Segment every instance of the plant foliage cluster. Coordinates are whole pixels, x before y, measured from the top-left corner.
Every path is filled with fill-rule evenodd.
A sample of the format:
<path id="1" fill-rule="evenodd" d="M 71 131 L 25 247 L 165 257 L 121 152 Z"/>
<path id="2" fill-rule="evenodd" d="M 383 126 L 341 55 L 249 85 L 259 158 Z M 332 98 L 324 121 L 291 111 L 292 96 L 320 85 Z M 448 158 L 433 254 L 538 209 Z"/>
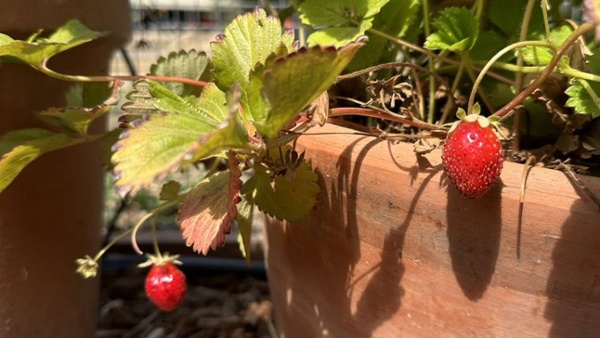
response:
<path id="1" fill-rule="evenodd" d="M 22 42 L 0 33 L 0 61 L 7 63 L 24 63 L 49 76 L 77 83 L 67 95 L 67 108 L 45 110 L 38 115 L 52 127 L 15 130 L 0 138 L 0 191 L 6 188 L 26 165 L 45 153 L 85 142 L 105 142 L 113 152 L 107 166 L 114 173 L 116 190 L 123 195 L 132 194 L 162 181 L 161 204 L 131 230 L 135 233 L 141 224 L 172 206 L 179 206 L 178 220 L 186 243 L 202 254 L 221 246 L 233 223 L 238 225 L 242 250 L 247 253 L 253 212 L 256 208 L 277 218 L 294 222 L 305 218 L 317 202 L 317 177 L 303 155 L 295 150 L 295 140 L 309 128 L 341 116 L 353 115 L 367 117 L 367 125 L 357 126 L 358 119 L 348 119 L 344 122 L 374 136 L 406 138 L 415 142 L 418 151 L 430 151 L 445 134 L 458 108 L 478 109 L 505 122 L 514 153 L 545 147 L 537 156 L 554 160 L 568 158 L 580 165 L 597 167 L 600 146 L 600 61 L 591 31 L 595 26 L 593 1 L 585 6 L 557 0 L 502 0 L 444 1 L 422 0 L 300 0 L 278 13 L 258 9 L 235 18 L 211 44 L 210 58 L 202 51 L 175 51 L 157 61 L 146 77 L 89 76 L 62 74 L 48 68 L 48 60 L 62 52 L 103 36 L 73 19 L 45 38 L 40 31 Z M 173 173 L 209 160 L 222 166 L 211 166 L 203 179 L 187 190 L 169 177 Z M 122 110 L 119 129 L 94 135 L 88 127 L 115 106 Z M 296 39 L 293 32 L 284 30 L 281 22 L 296 17 L 305 38 Z M 132 90 L 120 101 L 118 91 L 126 80 L 133 82 Z M 583 22 L 580 8 L 588 9 Z"/>

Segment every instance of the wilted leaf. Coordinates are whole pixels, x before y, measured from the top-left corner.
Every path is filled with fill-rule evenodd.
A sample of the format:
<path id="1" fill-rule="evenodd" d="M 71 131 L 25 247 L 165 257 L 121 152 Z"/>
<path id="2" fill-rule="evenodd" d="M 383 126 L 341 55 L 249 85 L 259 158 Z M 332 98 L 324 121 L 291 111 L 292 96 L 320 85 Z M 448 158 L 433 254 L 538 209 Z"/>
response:
<path id="1" fill-rule="evenodd" d="M 239 193 L 242 184 L 240 179 L 241 173 L 236 161 L 232 161 L 230 155 L 230 170 L 215 174 L 201 182 L 186 195 L 179 213 L 178 219 L 186 245 L 192 246 L 193 250 L 206 255 L 210 249 L 215 249 L 224 244 L 226 234 L 230 233 L 231 223 L 236 217 L 237 209 L 236 205 L 240 199 Z"/>
<path id="2" fill-rule="evenodd" d="M 133 85 L 133 90 L 129 91 L 126 96 L 126 102 L 120 108 L 127 113 L 133 119 L 148 114 L 155 113 L 159 110 L 154 105 L 154 98 L 150 92 L 150 82 L 145 80 L 135 81 Z"/>
<path id="3" fill-rule="evenodd" d="M 329 114 L 329 96 L 327 91 L 325 91 L 320 95 L 318 96 L 316 100 L 311 103 L 308 109 L 308 117 L 310 120 L 312 125 L 317 125 L 323 126 L 327 121 Z"/>

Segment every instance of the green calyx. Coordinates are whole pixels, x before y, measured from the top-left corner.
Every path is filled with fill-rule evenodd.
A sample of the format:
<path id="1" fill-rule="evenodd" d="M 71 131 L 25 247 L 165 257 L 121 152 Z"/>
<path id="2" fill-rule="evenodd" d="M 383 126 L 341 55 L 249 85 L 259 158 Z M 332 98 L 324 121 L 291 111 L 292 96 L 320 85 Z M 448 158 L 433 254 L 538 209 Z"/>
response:
<path id="1" fill-rule="evenodd" d="M 458 120 L 453 123 L 449 130 L 448 135 L 452 133 L 461 122 L 467 122 L 471 123 L 476 122 L 483 128 L 488 128 L 491 126 L 497 130 L 500 125 L 500 119 L 496 116 L 492 116 L 494 115 L 488 117 L 480 115 L 481 109 L 480 105 L 476 102 L 473 106 L 472 112 L 468 114 L 463 108 L 458 108 L 456 115 Z"/>

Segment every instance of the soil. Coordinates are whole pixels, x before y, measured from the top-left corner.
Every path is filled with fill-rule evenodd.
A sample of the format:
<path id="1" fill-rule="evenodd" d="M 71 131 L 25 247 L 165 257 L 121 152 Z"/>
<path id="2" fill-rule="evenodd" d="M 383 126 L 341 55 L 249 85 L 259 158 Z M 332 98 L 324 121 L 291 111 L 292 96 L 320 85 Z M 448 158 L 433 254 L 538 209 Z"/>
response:
<path id="1" fill-rule="evenodd" d="M 273 311 L 265 275 L 259 272 L 244 272 L 242 268 L 236 272 L 232 272 L 189 266 L 183 269 L 188 281 L 188 293 L 181 307 L 169 313 L 159 310 L 149 301 L 144 292 L 143 287 L 146 269 L 137 268 L 133 263 L 126 268 L 114 268 L 103 271 L 98 327 L 95 338 L 132 338 L 136 337 L 153 338 L 171 338 L 258 337 L 275 337 L 272 316 Z"/>

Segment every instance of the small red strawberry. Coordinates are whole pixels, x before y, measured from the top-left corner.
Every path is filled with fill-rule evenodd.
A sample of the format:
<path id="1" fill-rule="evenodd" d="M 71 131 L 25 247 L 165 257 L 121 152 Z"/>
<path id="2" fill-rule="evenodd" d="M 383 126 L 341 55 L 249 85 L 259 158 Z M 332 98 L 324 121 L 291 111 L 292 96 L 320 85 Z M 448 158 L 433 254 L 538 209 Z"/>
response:
<path id="1" fill-rule="evenodd" d="M 492 129 L 491 123 L 488 118 L 475 114 L 465 115 L 464 110 L 458 114 L 461 119 L 453 127 L 444 143 L 442 158 L 445 171 L 451 181 L 458 191 L 469 198 L 478 198 L 485 194 L 497 181 L 501 173 L 503 162 L 501 144 L 497 136 Z"/>
<path id="2" fill-rule="evenodd" d="M 151 301 L 159 308 L 164 311 L 172 311 L 179 307 L 183 300 L 187 290 L 186 279 L 185 274 L 175 266 L 182 263 L 177 260 L 178 256 L 170 256 L 166 254 L 161 256 L 155 256 L 149 255 L 148 261 L 139 265 L 141 267 L 152 266 L 145 280 L 145 291 Z"/>

